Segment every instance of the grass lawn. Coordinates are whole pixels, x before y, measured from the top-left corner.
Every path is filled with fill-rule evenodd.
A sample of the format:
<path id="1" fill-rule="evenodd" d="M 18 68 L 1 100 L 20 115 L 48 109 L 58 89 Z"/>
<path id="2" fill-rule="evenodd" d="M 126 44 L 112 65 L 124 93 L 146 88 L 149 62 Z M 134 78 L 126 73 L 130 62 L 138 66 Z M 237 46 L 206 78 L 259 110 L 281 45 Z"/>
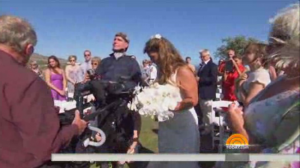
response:
<path id="1" fill-rule="evenodd" d="M 153 120 L 149 117 L 142 117 L 142 127 L 140 135 L 140 140 L 142 145 L 155 153 L 159 152 L 158 151 L 158 145 L 157 147 L 158 139 L 157 135 L 154 131 L 153 133 L 153 129 L 157 130 L 158 128 L 158 123 Z"/>
<path id="2" fill-rule="evenodd" d="M 156 131 L 158 127 L 158 123 L 153 120 L 149 117 L 142 117 L 142 126 L 140 136 L 140 140 L 142 145 L 146 148 L 156 153 L 158 152 L 158 148 L 157 144 L 158 140 L 157 135 L 154 131 L 153 133 L 153 129 L 156 129 Z M 92 165 L 91 168 L 98 168 L 94 165 Z M 127 168 L 127 166 L 124 167 Z"/>

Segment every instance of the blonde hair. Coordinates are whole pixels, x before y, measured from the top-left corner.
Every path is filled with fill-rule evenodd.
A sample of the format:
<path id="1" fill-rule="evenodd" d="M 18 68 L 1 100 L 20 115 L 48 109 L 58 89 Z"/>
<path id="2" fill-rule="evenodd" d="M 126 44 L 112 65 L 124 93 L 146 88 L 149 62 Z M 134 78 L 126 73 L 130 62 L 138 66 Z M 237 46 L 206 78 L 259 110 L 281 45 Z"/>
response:
<path id="1" fill-rule="evenodd" d="M 279 49 L 276 48 L 274 52 L 269 54 L 267 58 L 269 61 L 273 60 L 277 62 L 275 66 L 277 68 L 285 68 L 289 66 L 294 67 L 299 67 L 300 42 L 299 41 L 300 36 L 299 15 L 299 3 L 296 3 L 282 10 L 273 18 L 269 21 L 272 23 L 272 26 L 269 37 L 271 42 L 282 45 Z"/>
<path id="2" fill-rule="evenodd" d="M 68 61 L 70 61 L 73 57 L 76 61 L 77 59 L 77 57 L 75 55 L 71 55 L 68 57 Z"/>
<path id="3" fill-rule="evenodd" d="M 4 44 L 10 46 L 14 50 L 19 53 L 21 53 L 25 48 L 28 44 L 33 44 L 31 45 L 35 46 L 37 42 L 37 37 L 36 33 L 30 24 L 25 20 L 18 17 L 5 15 L 4 16 L 0 16 L 0 32 L 1 36 L 0 37 L 0 44 Z"/>
<path id="4" fill-rule="evenodd" d="M 251 64 L 257 61 L 258 60 L 259 60 L 259 64 L 261 65 L 258 66 L 265 66 L 263 67 L 267 66 L 265 59 L 265 58 L 267 54 L 267 44 L 259 43 L 250 43 L 245 47 L 244 51 L 244 55 L 252 53 L 253 55 L 254 53 L 254 60 L 253 58 L 252 62 L 248 62 L 248 64 Z M 240 59 L 244 58 L 240 56 Z"/>
<path id="5" fill-rule="evenodd" d="M 99 65 L 101 61 L 101 58 L 99 57 L 93 57 L 91 60 L 91 62 L 98 62 Z"/>
<path id="6" fill-rule="evenodd" d="M 159 58 L 157 64 L 159 68 L 160 72 L 160 76 L 159 77 L 158 82 L 162 84 L 169 83 L 171 76 L 175 71 L 178 68 L 187 65 L 181 56 L 178 51 L 170 41 L 163 37 L 159 38 L 153 38 L 149 40 L 146 44 L 144 49 L 144 53 L 148 53 L 148 54 L 152 52 L 158 53 Z"/>

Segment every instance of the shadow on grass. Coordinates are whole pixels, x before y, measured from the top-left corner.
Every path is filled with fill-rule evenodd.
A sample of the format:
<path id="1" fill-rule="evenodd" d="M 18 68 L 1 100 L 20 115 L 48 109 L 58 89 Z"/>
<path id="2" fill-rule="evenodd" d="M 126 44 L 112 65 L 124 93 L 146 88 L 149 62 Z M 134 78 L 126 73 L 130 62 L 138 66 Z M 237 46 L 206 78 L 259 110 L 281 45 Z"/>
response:
<path id="1" fill-rule="evenodd" d="M 153 132 L 156 134 L 158 134 L 158 129 L 152 129 L 152 133 Z"/>

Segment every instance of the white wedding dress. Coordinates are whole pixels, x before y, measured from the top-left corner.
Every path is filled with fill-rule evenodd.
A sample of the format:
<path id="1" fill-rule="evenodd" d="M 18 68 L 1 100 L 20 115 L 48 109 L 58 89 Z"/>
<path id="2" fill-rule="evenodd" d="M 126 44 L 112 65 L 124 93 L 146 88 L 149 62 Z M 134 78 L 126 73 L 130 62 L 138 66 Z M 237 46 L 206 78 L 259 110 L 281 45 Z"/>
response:
<path id="1" fill-rule="evenodd" d="M 174 113 L 174 117 L 169 120 L 163 122 L 159 122 L 158 139 L 158 145 L 159 153 L 170 153 L 168 154 L 180 153 L 199 154 L 200 150 L 200 137 L 198 127 L 198 122 L 197 115 L 193 107 L 189 109 L 185 110 Z M 148 168 L 156 167 L 163 168 L 199 168 L 198 162 L 157 162 L 149 164 Z M 171 81 L 176 81 L 176 72 L 172 77 Z M 178 92 L 181 92 L 177 86 L 173 86 L 178 88 Z M 177 82 L 172 82 L 175 83 Z"/>

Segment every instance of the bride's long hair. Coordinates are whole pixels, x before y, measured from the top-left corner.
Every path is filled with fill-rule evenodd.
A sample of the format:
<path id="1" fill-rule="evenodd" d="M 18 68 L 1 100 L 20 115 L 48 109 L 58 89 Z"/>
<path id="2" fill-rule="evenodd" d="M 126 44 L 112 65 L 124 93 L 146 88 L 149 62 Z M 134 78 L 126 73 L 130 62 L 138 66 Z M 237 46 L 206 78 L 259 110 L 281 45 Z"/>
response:
<path id="1" fill-rule="evenodd" d="M 183 59 L 178 51 L 170 41 L 163 37 L 152 37 L 146 44 L 144 49 L 144 53 L 149 53 L 153 52 L 158 53 L 158 59 L 156 63 L 158 67 L 159 71 L 158 82 L 161 84 L 169 83 L 171 78 L 171 76 L 179 67 L 187 65 Z"/>

